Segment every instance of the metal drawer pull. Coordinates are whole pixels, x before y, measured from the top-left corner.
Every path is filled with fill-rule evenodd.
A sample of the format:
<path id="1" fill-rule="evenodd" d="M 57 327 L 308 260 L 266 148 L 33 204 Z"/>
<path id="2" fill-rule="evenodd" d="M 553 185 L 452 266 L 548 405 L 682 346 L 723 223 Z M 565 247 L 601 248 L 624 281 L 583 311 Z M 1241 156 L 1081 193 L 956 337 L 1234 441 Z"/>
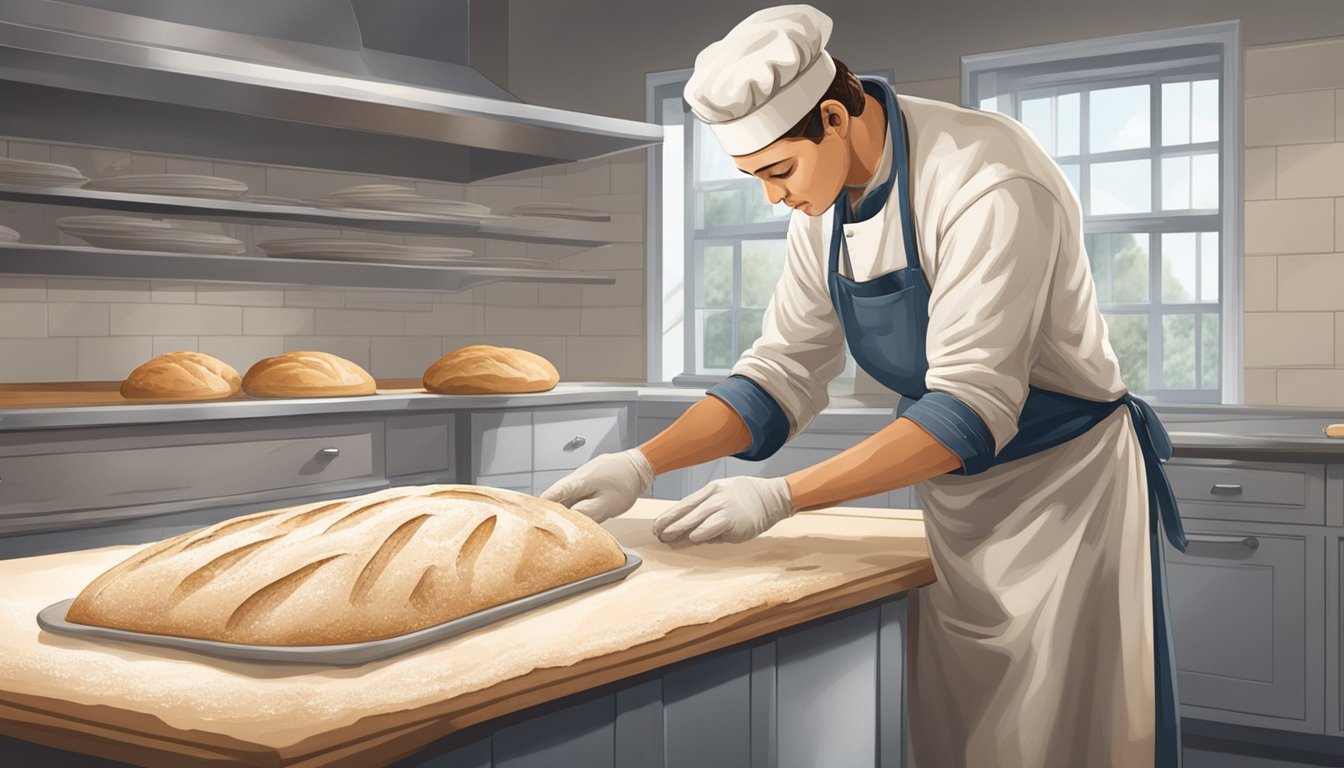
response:
<path id="1" fill-rule="evenodd" d="M 1233 484 L 1215 483 L 1211 488 L 1210 493 L 1214 495 L 1234 496 L 1242 494 L 1243 488 L 1241 484 Z"/>
<path id="2" fill-rule="evenodd" d="M 1252 551 L 1258 550 L 1259 542 L 1257 538 L 1252 536 L 1218 535 L 1188 535 L 1187 540 L 1192 543 L 1219 544 L 1239 544 Z"/>
<path id="3" fill-rule="evenodd" d="M 569 451 L 573 451 L 587 444 L 586 438 L 580 435 L 574 437 L 564 446 L 564 450 Z"/>
<path id="4" fill-rule="evenodd" d="M 340 449 L 336 447 L 327 447 L 320 450 L 316 453 L 320 456 L 326 458 L 334 458 L 340 455 Z"/>

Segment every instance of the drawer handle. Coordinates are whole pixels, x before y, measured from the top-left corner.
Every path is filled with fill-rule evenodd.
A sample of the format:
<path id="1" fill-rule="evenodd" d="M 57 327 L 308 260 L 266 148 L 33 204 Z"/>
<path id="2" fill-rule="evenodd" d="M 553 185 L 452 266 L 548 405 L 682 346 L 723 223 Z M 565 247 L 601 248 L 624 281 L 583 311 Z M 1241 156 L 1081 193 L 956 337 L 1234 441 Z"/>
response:
<path id="1" fill-rule="evenodd" d="M 336 447 L 328 447 L 320 449 L 317 453 L 317 455 L 324 458 L 334 458 L 340 455 L 340 449 Z"/>
<path id="2" fill-rule="evenodd" d="M 1212 495 L 1229 496 L 1237 496 L 1242 494 L 1243 488 L 1241 484 L 1232 484 L 1216 483 L 1212 485 L 1210 492 Z"/>
<path id="3" fill-rule="evenodd" d="M 1258 538 L 1251 536 L 1219 535 L 1188 535 L 1187 540 L 1191 543 L 1220 544 L 1239 544 L 1251 551 L 1257 550 L 1259 546 Z"/>
<path id="4" fill-rule="evenodd" d="M 587 444 L 586 438 L 580 435 L 574 437 L 567 443 L 565 445 L 563 449 L 567 451 L 573 451 Z"/>

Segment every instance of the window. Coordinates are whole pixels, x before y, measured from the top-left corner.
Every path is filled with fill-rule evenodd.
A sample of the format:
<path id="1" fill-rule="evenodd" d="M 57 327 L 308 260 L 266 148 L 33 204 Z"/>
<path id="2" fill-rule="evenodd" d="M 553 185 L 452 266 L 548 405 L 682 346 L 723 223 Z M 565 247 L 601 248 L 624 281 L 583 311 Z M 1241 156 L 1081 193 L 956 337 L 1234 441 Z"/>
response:
<path id="1" fill-rule="evenodd" d="M 1009 115 L 1028 127 L 1069 177 L 1082 208 L 1085 240 L 1100 305 L 1128 387 L 1159 401 L 1236 402 L 1240 397 L 1240 213 L 1239 36 L 1236 22 L 963 58 L 963 103 Z"/>

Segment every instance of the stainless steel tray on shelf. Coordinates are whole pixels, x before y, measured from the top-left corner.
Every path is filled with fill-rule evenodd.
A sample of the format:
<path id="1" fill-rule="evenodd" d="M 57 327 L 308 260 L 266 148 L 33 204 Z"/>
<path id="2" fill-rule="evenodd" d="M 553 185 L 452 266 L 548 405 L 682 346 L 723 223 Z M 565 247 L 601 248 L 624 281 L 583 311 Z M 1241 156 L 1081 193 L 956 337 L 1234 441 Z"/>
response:
<path id="1" fill-rule="evenodd" d="M 319 646 L 272 646 L 250 645 L 135 632 L 73 623 L 66 620 L 66 612 L 73 598 L 54 603 L 38 613 L 37 622 L 43 630 L 89 639 L 108 639 L 191 651 L 234 660 L 303 664 L 351 666 L 381 659 L 438 642 L 595 588 L 622 580 L 641 565 L 643 559 L 633 550 L 623 548 L 627 561 L 618 568 L 423 629 L 384 639 L 360 643 Z"/>

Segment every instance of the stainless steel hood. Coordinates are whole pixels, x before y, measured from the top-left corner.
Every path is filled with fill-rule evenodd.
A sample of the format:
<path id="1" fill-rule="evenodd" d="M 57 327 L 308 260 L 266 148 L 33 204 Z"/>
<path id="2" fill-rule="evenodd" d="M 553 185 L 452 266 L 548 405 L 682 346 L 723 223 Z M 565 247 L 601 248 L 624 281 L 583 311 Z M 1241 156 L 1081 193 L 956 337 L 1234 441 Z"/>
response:
<path id="1" fill-rule="evenodd" d="M 528 168 L 592 158 L 661 142 L 660 126 L 524 104 L 471 65 L 491 57 L 498 73 L 500 46 L 506 45 L 507 3 L 497 0 L 261 0 L 0 0 L 0 134 L 50 141 L 102 144 L 135 150 L 467 182 Z M 494 39 L 481 34 L 474 20 L 494 15 Z"/>

